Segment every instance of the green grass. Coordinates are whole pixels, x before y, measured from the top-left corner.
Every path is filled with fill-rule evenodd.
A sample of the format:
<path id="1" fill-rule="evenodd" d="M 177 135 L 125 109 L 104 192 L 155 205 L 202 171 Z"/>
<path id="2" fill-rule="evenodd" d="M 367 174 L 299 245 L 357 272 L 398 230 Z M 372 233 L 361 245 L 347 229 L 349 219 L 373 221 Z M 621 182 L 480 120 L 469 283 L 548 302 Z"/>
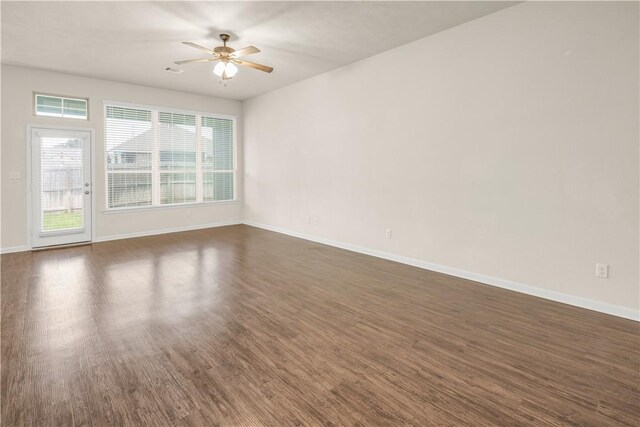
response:
<path id="1" fill-rule="evenodd" d="M 83 226 L 83 210 L 72 212 L 47 212 L 43 213 L 43 230 L 46 231 L 60 230 L 64 229 L 79 228 Z"/>

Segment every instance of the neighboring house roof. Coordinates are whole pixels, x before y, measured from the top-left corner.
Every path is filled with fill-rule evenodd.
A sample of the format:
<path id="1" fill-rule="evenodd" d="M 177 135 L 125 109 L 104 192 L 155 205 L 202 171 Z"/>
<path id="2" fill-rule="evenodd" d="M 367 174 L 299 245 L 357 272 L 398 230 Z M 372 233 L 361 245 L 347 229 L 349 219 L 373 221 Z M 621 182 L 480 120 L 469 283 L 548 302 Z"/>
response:
<path id="1" fill-rule="evenodd" d="M 41 159 L 43 169 L 56 169 L 65 168 L 72 166 L 81 167 L 82 161 L 82 153 L 78 148 L 66 147 L 62 144 L 58 145 L 49 150 L 43 152 Z"/>
<path id="2" fill-rule="evenodd" d="M 159 133 L 172 136 L 168 138 L 159 137 L 159 151 L 171 151 L 175 150 L 172 144 L 174 142 L 194 140 L 195 132 L 189 129 L 184 128 L 180 126 L 174 126 L 164 123 L 158 123 Z M 126 141 L 119 144 L 109 151 L 114 152 L 124 152 L 147 153 L 151 153 L 150 145 L 153 140 L 153 130 L 150 129 Z M 212 154 L 213 150 L 212 138 L 204 137 L 204 149 L 207 154 Z"/>

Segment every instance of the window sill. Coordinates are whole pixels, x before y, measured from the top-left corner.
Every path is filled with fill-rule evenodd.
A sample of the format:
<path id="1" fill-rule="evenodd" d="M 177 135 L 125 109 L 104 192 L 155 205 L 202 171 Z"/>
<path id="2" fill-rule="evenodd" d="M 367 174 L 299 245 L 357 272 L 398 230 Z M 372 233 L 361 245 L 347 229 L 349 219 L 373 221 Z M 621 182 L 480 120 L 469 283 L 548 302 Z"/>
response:
<path id="1" fill-rule="evenodd" d="M 241 201 L 237 200 L 216 201 L 193 203 L 188 203 L 167 205 L 151 206 L 131 207 L 119 208 L 103 209 L 101 213 L 106 214 L 131 213 L 135 212 L 154 211 L 163 210 L 192 208 L 231 204 L 236 204 Z"/>

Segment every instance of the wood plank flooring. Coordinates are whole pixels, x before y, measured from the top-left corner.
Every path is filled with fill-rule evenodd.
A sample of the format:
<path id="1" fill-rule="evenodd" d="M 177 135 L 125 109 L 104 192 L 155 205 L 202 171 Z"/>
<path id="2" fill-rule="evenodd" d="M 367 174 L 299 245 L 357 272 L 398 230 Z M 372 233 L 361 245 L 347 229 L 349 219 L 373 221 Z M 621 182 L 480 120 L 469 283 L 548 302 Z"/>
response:
<path id="1" fill-rule="evenodd" d="M 637 323 L 242 225 L 102 243 L 88 246 L 2 256 L 1 382 L 2 425 L 83 425 L 368 426 L 500 426 L 523 425 L 638 426 L 640 422 L 640 327 Z"/>

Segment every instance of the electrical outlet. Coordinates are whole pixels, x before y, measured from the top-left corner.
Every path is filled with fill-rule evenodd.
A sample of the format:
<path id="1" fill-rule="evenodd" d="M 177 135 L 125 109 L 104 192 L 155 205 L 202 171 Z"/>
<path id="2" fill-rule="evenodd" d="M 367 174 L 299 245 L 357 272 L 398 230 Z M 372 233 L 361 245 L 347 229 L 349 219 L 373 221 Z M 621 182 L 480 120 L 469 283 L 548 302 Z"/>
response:
<path id="1" fill-rule="evenodd" d="M 20 171 L 9 171 L 9 179 L 13 180 L 17 180 L 21 179 L 21 175 Z"/>
<path id="2" fill-rule="evenodd" d="M 307 223 L 310 224 L 312 223 L 311 216 L 307 216 Z"/>
<path id="3" fill-rule="evenodd" d="M 317 217 L 313 217 L 313 223 L 314 225 L 318 225 L 319 221 L 319 218 Z"/>
<path id="4" fill-rule="evenodd" d="M 604 279 L 608 278 L 608 274 L 609 266 L 606 264 L 596 264 L 596 276 L 600 278 L 604 278 Z"/>
<path id="5" fill-rule="evenodd" d="M 392 237 L 392 230 L 390 229 L 386 229 L 385 234 L 387 239 L 391 239 Z"/>

